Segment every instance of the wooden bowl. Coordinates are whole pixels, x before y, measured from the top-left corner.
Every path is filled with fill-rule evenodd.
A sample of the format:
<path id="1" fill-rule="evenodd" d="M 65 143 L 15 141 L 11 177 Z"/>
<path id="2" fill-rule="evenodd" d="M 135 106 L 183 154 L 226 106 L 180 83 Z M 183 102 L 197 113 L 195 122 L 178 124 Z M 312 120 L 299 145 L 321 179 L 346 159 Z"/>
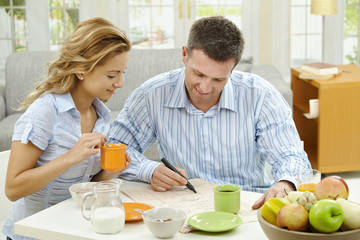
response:
<path id="1" fill-rule="evenodd" d="M 269 240 L 360 240 L 360 229 L 351 230 L 342 232 L 326 233 L 318 233 L 302 232 L 289 230 L 282 228 L 280 228 L 266 221 L 261 215 L 261 210 L 258 210 L 257 215 L 260 225 L 265 234 Z"/>

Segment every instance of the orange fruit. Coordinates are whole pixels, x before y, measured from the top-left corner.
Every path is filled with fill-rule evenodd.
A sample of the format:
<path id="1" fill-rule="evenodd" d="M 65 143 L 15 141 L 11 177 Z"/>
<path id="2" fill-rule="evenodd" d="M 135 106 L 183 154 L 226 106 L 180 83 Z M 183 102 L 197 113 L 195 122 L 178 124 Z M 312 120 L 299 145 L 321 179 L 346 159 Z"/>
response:
<path id="1" fill-rule="evenodd" d="M 307 191 L 314 193 L 314 188 L 315 190 L 316 183 L 300 183 L 298 186 L 298 191 L 304 192 Z"/>

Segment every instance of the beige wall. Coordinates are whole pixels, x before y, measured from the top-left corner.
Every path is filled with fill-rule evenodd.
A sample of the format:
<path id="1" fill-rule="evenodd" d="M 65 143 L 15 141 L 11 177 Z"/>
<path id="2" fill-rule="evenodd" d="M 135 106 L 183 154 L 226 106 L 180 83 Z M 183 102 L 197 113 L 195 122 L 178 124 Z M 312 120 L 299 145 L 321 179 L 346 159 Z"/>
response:
<path id="1" fill-rule="evenodd" d="M 262 64 L 272 64 L 272 60 L 273 40 L 273 0 L 265 0 L 261 1 L 259 12 L 260 12 L 259 17 L 259 25 L 260 29 L 259 34 L 259 63 Z"/>

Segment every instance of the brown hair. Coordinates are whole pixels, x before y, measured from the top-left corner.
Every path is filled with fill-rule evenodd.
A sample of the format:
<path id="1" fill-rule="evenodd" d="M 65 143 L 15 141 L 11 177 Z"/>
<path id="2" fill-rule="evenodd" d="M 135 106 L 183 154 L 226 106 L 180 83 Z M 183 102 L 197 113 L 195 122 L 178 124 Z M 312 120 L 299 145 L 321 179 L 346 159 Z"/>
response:
<path id="1" fill-rule="evenodd" d="M 235 24 L 229 20 L 221 16 L 213 16 L 199 19 L 192 25 L 189 36 L 187 44 L 188 51 L 190 56 L 193 49 L 201 50 L 210 58 L 220 62 L 224 62 L 230 59 L 235 59 L 235 67 L 240 60 L 244 47 L 244 41 L 243 36 L 241 32 Z"/>
<path id="2" fill-rule="evenodd" d="M 107 58 L 116 54 L 129 51 L 131 47 L 130 42 L 124 32 L 122 31 L 110 22 L 102 18 L 92 18 L 78 24 L 73 33 L 67 40 L 59 52 L 58 56 L 49 66 L 48 74 L 44 81 L 40 82 L 37 86 L 27 97 L 25 101 L 21 104 L 20 109 L 25 109 L 44 93 L 54 93 L 59 94 L 66 93 L 75 87 L 79 80 L 76 76 L 76 74 L 85 74 L 91 72 L 96 66 L 101 64 L 106 61 Z"/>

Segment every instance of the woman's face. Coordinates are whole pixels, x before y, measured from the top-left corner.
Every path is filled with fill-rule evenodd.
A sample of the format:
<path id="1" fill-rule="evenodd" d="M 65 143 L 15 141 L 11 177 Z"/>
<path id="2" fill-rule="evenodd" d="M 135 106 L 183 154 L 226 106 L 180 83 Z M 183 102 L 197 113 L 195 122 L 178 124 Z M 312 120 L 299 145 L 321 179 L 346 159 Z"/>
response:
<path id="1" fill-rule="evenodd" d="M 128 63 L 129 57 L 129 52 L 123 52 L 110 57 L 106 59 L 104 63 L 95 67 L 91 72 L 82 76 L 84 80 L 80 80 L 80 85 L 85 94 L 92 98 L 98 98 L 104 101 L 109 100 L 118 88 L 123 88 L 123 75 Z"/>

